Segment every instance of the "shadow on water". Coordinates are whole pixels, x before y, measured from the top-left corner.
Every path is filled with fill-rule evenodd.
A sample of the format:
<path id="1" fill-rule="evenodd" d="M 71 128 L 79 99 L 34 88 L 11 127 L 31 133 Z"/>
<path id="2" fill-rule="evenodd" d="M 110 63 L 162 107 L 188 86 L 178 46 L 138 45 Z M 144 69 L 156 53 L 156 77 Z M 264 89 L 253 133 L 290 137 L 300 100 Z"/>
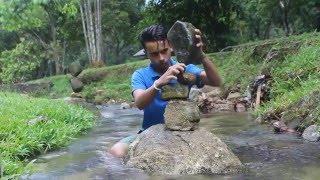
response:
<path id="1" fill-rule="evenodd" d="M 135 109 L 129 109 L 123 110 L 117 105 L 99 106 L 100 110 L 103 117 L 91 131 L 87 135 L 76 140 L 67 148 L 63 150 L 47 154 L 38 158 L 35 164 L 36 168 L 36 173 L 22 176 L 21 179 L 122 179 L 202 179 L 290 179 L 317 179 L 320 175 L 320 147 L 319 143 L 309 143 L 291 134 L 274 134 L 270 127 L 255 124 L 247 113 L 222 113 L 207 115 L 201 119 L 200 126 L 205 128 L 218 136 L 222 139 L 247 167 L 247 172 L 243 174 L 229 176 L 206 176 L 202 175 L 171 177 L 157 176 L 149 176 L 140 170 L 124 166 L 121 160 L 110 155 L 107 151 L 114 143 L 125 137 L 136 133 L 140 126 L 143 116 L 142 111 Z"/>

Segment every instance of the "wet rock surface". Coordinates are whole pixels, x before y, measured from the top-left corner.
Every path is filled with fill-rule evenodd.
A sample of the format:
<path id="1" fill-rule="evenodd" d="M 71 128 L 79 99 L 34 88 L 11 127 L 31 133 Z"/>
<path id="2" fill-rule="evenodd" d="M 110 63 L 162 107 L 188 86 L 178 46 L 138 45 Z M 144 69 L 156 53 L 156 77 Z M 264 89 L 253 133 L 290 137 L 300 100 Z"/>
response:
<path id="1" fill-rule="evenodd" d="M 165 174 L 169 175 L 192 174 L 231 174 L 243 171 L 243 167 L 244 167 L 240 161 L 220 139 L 211 133 L 203 129 L 192 131 L 169 131 L 165 130 L 165 126 L 161 124 L 150 127 L 139 135 L 136 140 L 130 145 L 128 154 L 125 160 L 126 164 L 143 170 L 151 174 Z"/>
<path id="2" fill-rule="evenodd" d="M 178 130 L 183 131 L 194 130 L 198 128 L 198 124 L 200 120 L 200 112 L 195 102 L 187 101 L 182 101 L 172 100 L 174 101 L 169 101 L 165 110 L 164 116 L 165 120 L 165 125 L 167 129 L 172 130 Z"/>
<path id="3" fill-rule="evenodd" d="M 304 130 L 303 134 L 302 135 L 303 138 L 308 141 L 313 142 L 319 141 L 320 137 L 319 126 L 315 125 L 312 125 L 310 126 Z"/>
<path id="4" fill-rule="evenodd" d="M 204 86 L 204 87 L 200 89 L 192 87 L 189 94 L 189 99 L 197 103 L 197 105 L 202 113 L 217 112 L 223 112 L 227 111 L 232 112 L 243 112 L 247 111 L 247 104 L 242 95 L 238 92 L 232 92 L 228 93 L 227 98 L 223 97 L 221 89 L 218 87 Z"/>
<path id="5" fill-rule="evenodd" d="M 175 99 L 187 99 L 189 94 L 189 91 L 188 86 L 177 83 L 175 84 L 169 84 L 162 87 L 161 95 L 162 99 L 166 100 Z"/>

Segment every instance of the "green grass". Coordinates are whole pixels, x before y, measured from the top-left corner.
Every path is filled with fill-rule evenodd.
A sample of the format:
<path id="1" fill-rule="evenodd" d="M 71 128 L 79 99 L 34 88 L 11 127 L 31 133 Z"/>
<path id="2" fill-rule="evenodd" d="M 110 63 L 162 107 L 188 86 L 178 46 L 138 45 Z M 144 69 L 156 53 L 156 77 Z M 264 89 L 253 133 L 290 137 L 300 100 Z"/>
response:
<path id="1" fill-rule="evenodd" d="M 312 101 L 312 96 L 316 96 L 320 86 L 320 38 L 319 33 L 311 33 L 291 37 L 246 44 L 235 48 L 232 52 L 222 53 L 214 53 L 209 55 L 214 59 L 221 75 L 223 77 L 225 89 L 229 89 L 238 84 L 241 88 L 240 91 L 244 94 L 248 86 L 257 75 L 268 73 L 272 78 L 270 85 L 271 89 L 270 96 L 271 100 L 263 104 L 254 112 L 257 116 L 261 116 L 267 120 L 272 120 L 272 115 L 281 118 L 283 112 L 287 111 L 291 113 L 291 120 L 299 118 L 304 118 L 313 112 L 312 122 L 320 123 L 320 108 L 317 101 Z M 272 50 L 280 52 L 278 57 L 270 61 L 265 59 L 267 53 Z M 300 102 L 305 100 L 306 102 L 303 108 L 298 108 Z"/>
<path id="2" fill-rule="evenodd" d="M 146 66 L 148 63 L 147 59 L 143 61 L 134 62 L 113 66 L 98 68 L 86 70 L 80 74 L 84 76 L 90 73 L 93 77 L 95 73 L 98 74 L 102 72 L 106 72 L 106 76 L 101 81 L 95 82 L 89 84 L 84 88 L 83 93 L 87 99 L 94 99 L 97 90 L 101 90 L 105 91 L 102 98 L 108 100 L 113 99 L 119 101 L 132 101 L 131 90 L 131 86 L 130 82 L 132 73 L 137 69 Z"/>
<path id="3" fill-rule="evenodd" d="M 35 98 L 27 96 L 4 92 L 0 92 L 0 162 L 5 176 L 12 176 L 24 173 L 30 169 L 27 164 L 37 155 L 66 146 L 74 137 L 84 132 L 94 124 L 94 115 L 89 111 L 78 106 L 67 104 L 61 100 L 52 100 L 39 98 Z M 44 117 L 44 121 L 41 121 L 30 126 L 30 120 L 34 119 L 41 116 Z"/>
<path id="4" fill-rule="evenodd" d="M 70 84 L 71 75 L 56 75 L 58 76 L 47 77 L 40 79 L 32 81 L 27 82 L 30 83 L 38 83 L 51 81 L 53 84 L 53 86 L 50 94 L 40 94 L 40 96 L 48 96 L 52 98 L 64 97 L 71 96 L 69 95 L 73 92 L 72 91 Z"/>
<path id="5" fill-rule="evenodd" d="M 287 56 L 283 62 L 276 67 L 271 70 L 271 74 L 273 75 L 273 79 L 271 95 L 273 99 L 257 110 L 257 115 L 263 115 L 271 113 L 275 114 L 279 114 L 291 108 L 296 104 L 302 99 L 312 95 L 315 92 L 320 90 L 320 44 L 309 45 L 305 45 L 301 48 L 297 54 Z M 320 118 L 315 121 L 320 122 Z M 318 103 L 315 100 L 314 103 Z M 316 112 L 319 114 L 320 112 Z"/>

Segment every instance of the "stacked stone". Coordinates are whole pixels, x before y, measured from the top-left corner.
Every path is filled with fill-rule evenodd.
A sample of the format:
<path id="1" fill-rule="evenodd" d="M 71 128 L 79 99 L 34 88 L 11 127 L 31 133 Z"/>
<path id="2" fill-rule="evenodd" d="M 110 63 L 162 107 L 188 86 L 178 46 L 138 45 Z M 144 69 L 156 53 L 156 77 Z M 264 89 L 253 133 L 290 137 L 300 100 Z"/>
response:
<path id="1" fill-rule="evenodd" d="M 72 76 L 72 77 L 70 81 L 71 86 L 74 93 L 78 93 L 81 92 L 84 86 L 84 84 L 78 77 L 78 75 L 82 72 L 83 68 L 80 63 L 81 62 L 77 61 L 72 63 L 69 65 L 69 71 Z"/>
<path id="2" fill-rule="evenodd" d="M 200 112 L 198 107 L 196 103 L 188 100 L 189 89 L 187 85 L 182 84 L 178 83 L 174 85 L 167 85 L 163 87 L 162 92 L 162 99 L 168 100 L 168 104 L 165 110 L 164 116 L 165 120 L 165 125 L 168 130 L 185 131 L 193 130 L 197 129 L 200 118 Z"/>
<path id="3" fill-rule="evenodd" d="M 184 73 L 178 76 L 178 83 L 171 85 L 167 85 L 163 87 L 162 92 L 162 99 L 169 101 L 164 114 L 166 128 L 170 130 L 177 130 L 184 131 L 195 130 L 198 126 L 200 119 L 200 112 L 198 107 L 196 103 L 191 101 L 187 100 L 189 96 L 189 86 L 195 85 L 196 79 L 195 75 L 188 73 Z M 168 39 L 172 45 L 177 58 L 178 62 L 186 64 L 186 65 L 192 63 L 196 64 L 199 60 L 202 53 L 199 49 L 194 46 L 195 42 L 195 27 L 190 23 L 183 22 L 177 21 L 171 28 L 168 33 Z"/>

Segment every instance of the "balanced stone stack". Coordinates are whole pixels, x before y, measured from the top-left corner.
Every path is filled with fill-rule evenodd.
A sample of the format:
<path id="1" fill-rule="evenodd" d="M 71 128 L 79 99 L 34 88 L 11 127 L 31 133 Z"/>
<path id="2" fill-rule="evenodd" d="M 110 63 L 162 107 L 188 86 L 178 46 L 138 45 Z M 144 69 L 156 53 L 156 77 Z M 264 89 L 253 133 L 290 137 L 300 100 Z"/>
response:
<path id="1" fill-rule="evenodd" d="M 180 76 L 180 83 L 175 83 L 167 85 L 162 88 L 162 98 L 168 101 L 168 103 L 164 113 L 165 123 L 152 126 L 138 135 L 134 142 L 130 144 L 128 153 L 124 160 L 127 165 L 142 169 L 151 174 L 175 175 L 188 174 L 234 174 L 242 171 L 244 167 L 240 161 L 225 144 L 217 137 L 203 128 L 198 128 L 200 117 L 199 109 L 195 103 L 188 100 L 189 86 L 195 83 L 195 76 L 185 73 Z M 173 43 L 173 45 L 186 43 L 185 41 L 180 43 Z M 182 57 L 189 62 L 188 58 Z M 177 37 L 175 41 L 180 40 Z M 180 24 L 183 22 L 177 22 Z"/>
<path id="2" fill-rule="evenodd" d="M 83 82 L 77 77 L 81 72 L 82 72 L 83 68 L 80 63 L 80 62 L 77 61 L 72 63 L 69 66 L 69 71 L 72 76 L 71 80 L 70 81 L 70 82 L 73 92 L 77 93 L 81 92 L 84 86 Z"/>
<path id="3" fill-rule="evenodd" d="M 163 87 L 162 92 L 162 98 L 169 101 L 164 113 L 165 121 L 166 128 L 170 130 L 182 130 L 180 131 L 195 130 L 198 126 L 200 119 L 200 112 L 195 102 L 189 101 L 187 100 L 189 96 L 189 87 L 195 84 L 196 80 L 195 75 L 188 73 L 185 73 L 178 75 L 178 83 L 174 84 L 175 85 L 170 84 Z M 170 29 L 168 33 L 168 39 L 172 45 L 174 51 L 176 55 L 178 62 L 183 63 L 187 65 L 191 63 L 195 63 L 199 62 L 200 57 L 203 53 L 199 48 L 195 47 L 195 27 L 190 23 L 185 22 L 177 21 Z"/>

